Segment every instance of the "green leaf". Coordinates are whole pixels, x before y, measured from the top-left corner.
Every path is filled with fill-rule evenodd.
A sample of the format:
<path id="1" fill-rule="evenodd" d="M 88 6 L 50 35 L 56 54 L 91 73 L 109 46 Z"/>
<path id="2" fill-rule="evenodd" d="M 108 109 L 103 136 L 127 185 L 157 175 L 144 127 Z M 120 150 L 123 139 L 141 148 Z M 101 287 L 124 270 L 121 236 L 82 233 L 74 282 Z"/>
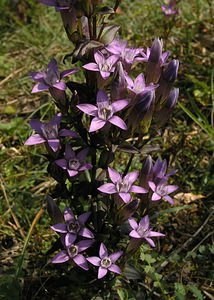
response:
<path id="1" fill-rule="evenodd" d="M 176 300 L 186 300 L 186 296 L 185 298 L 186 294 L 185 287 L 183 284 L 179 283 L 175 283 L 175 289 L 174 293 L 175 297 Z"/>
<path id="2" fill-rule="evenodd" d="M 111 26 L 106 26 L 103 30 L 102 34 L 100 38 L 100 42 L 106 45 L 107 44 L 111 43 L 115 37 L 120 27 L 121 26 L 113 25 L 109 25 Z"/>
<path id="3" fill-rule="evenodd" d="M 118 289 L 117 292 L 119 296 L 120 300 L 129 300 L 128 294 L 127 290 L 123 289 Z"/>
<path id="4" fill-rule="evenodd" d="M 197 300 L 203 300 L 203 296 L 201 292 L 196 285 L 192 284 L 188 284 L 187 287 L 190 292 L 194 295 Z"/>

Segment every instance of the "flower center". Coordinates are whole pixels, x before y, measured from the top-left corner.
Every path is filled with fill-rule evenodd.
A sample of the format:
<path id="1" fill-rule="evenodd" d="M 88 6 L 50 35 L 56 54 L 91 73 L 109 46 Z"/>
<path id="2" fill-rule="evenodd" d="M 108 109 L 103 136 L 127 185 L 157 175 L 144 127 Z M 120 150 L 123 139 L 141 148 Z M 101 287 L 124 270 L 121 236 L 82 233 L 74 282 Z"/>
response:
<path id="1" fill-rule="evenodd" d="M 73 223 L 71 223 L 67 225 L 67 228 L 69 232 L 73 233 L 77 233 L 79 231 L 80 227 L 79 223 L 77 222 Z"/>
<path id="2" fill-rule="evenodd" d="M 58 135 L 58 129 L 57 125 L 43 124 L 42 123 L 41 130 L 43 135 L 47 140 L 56 139 L 57 139 Z"/>
<path id="3" fill-rule="evenodd" d="M 110 267 L 112 263 L 110 258 L 108 257 L 106 257 L 102 259 L 101 262 L 101 266 L 105 268 L 106 268 Z"/>
<path id="4" fill-rule="evenodd" d="M 71 170 L 78 170 L 81 165 L 80 161 L 78 159 L 74 158 L 75 159 L 70 159 L 68 162 L 68 168 Z"/>
<path id="5" fill-rule="evenodd" d="M 78 246 L 74 245 L 71 245 L 71 247 L 67 249 L 68 253 L 71 258 L 75 257 L 78 253 Z"/>
<path id="6" fill-rule="evenodd" d="M 148 229 L 143 228 L 145 227 L 139 226 L 137 230 L 138 234 L 142 237 L 147 237 L 149 233 L 150 230 Z"/>
<path id="7" fill-rule="evenodd" d="M 161 196 L 165 196 L 167 193 L 165 185 L 158 185 L 156 189 L 156 193 Z"/>
<path id="8" fill-rule="evenodd" d="M 107 120 L 111 117 L 112 117 L 113 113 L 112 110 L 112 106 L 108 104 L 99 104 L 98 107 L 98 116 L 100 119 Z"/>
<path id="9" fill-rule="evenodd" d="M 117 181 L 116 187 L 118 192 L 125 192 L 125 193 L 129 191 L 130 187 L 128 182 L 122 180 L 118 182 Z"/>
<path id="10" fill-rule="evenodd" d="M 46 75 L 44 79 L 47 84 L 51 86 L 52 86 L 56 83 L 60 81 L 60 76 L 58 71 L 56 70 L 54 70 L 50 68 L 48 68 L 47 71 Z"/>

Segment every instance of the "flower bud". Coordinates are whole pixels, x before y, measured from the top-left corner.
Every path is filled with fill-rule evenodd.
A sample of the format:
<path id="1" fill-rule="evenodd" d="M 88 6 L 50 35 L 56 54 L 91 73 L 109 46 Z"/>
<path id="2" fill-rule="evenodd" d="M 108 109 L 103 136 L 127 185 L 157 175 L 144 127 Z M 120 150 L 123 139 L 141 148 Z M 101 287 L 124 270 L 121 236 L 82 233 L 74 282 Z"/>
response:
<path id="1" fill-rule="evenodd" d="M 148 189 L 148 182 L 152 177 L 152 173 L 153 167 L 152 158 L 149 154 L 146 159 L 143 161 L 142 166 L 140 173 L 140 179 L 139 177 L 140 186 L 144 187 L 144 188 Z"/>
<path id="2" fill-rule="evenodd" d="M 167 65 L 168 66 L 164 69 L 163 73 L 163 77 L 166 81 L 170 83 L 174 83 L 177 77 L 178 70 L 179 66 L 179 61 L 174 59 Z"/>
<path id="3" fill-rule="evenodd" d="M 162 50 L 163 46 L 162 40 L 158 39 L 160 38 L 155 38 L 154 42 L 153 43 L 151 48 L 149 57 L 149 61 L 155 63 L 153 64 L 158 64 L 160 60 L 162 54 Z"/>
<path id="4" fill-rule="evenodd" d="M 175 106 L 176 105 L 179 94 L 179 88 L 173 88 L 170 92 L 169 96 L 166 102 L 166 107 L 168 110 L 172 110 Z"/>

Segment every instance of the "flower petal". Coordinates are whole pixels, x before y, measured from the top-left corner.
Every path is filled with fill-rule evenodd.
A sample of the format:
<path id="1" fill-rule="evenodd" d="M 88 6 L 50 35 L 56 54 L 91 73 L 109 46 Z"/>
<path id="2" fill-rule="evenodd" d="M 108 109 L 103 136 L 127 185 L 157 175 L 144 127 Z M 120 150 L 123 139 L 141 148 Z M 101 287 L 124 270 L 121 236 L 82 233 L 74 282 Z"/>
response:
<path id="1" fill-rule="evenodd" d="M 170 204 L 174 204 L 174 200 L 170 197 L 171 196 L 165 195 L 163 198 L 169 202 Z"/>
<path id="2" fill-rule="evenodd" d="M 112 183 L 107 183 L 102 185 L 97 189 L 100 191 L 104 193 L 111 194 L 113 194 L 117 192 L 115 185 Z"/>
<path id="3" fill-rule="evenodd" d="M 53 263 L 63 263 L 69 260 L 70 258 L 66 251 L 64 250 L 62 251 L 55 256 L 51 261 Z"/>
<path id="4" fill-rule="evenodd" d="M 104 277 L 107 273 L 107 269 L 102 267 L 99 267 L 98 272 L 98 279 L 100 279 Z"/>
<path id="5" fill-rule="evenodd" d="M 178 186 L 174 185 L 168 185 L 166 186 L 167 194 L 169 194 L 173 192 L 178 189 Z"/>
<path id="6" fill-rule="evenodd" d="M 156 190 L 156 186 L 154 182 L 150 181 L 148 181 L 148 184 L 150 188 L 151 188 L 153 192 Z"/>
<path id="7" fill-rule="evenodd" d="M 109 257 L 113 263 L 121 257 L 123 253 L 123 251 L 119 251 L 114 253 L 113 252 L 110 256 L 109 254 Z"/>
<path id="8" fill-rule="evenodd" d="M 96 117 L 94 118 L 93 118 L 90 125 L 89 132 L 93 132 L 98 130 L 102 128 L 106 123 L 107 122 Z"/>
<path id="9" fill-rule="evenodd" d="M 87 260 L 88 261 L 95 266 L 100 266 L 100 261 L 102 260 L 98 257 L 92 256 L 94 257 L 90 257 L 86 258 Z"/>
<path id="10" fill-rule="evenodd" d="M 29 75 L 32 79 L 38 82 L 44 82 L 44 78 L 46 74 L 44 73 L 46 72 L 30 72 Z"/>
<path id="11" fill-rule="evenodd" d="M 105 243 L 101 243 L 99 251 L 99 255 L 101 259 L 108 256 L 108 251 L 105 245 L 103 244 Z"/>
<path id="12" fill-rule="evenodd" d="M 78 171 L 67 169 L 69 176 L 72 177 L 76 176 L 78 173 Z"/>
<path id="13" fill-rule="evenodd" d="M 131 227 L 135 230 L 138 228 L 138 224 L 134 218 L 129 218 L 128 220 Z"/>
<path id="14" fill-rule="evenodd" d="M 85 69 L 92 71 L 99 71 L 98 65 L 95 63 L 90 63 L 86 64 L 82 67 Z"/>
<path id="15" fill-rule="evenodd" d="M 71 209 L 67 207 L 66 209 L 65 207 L 64 214 L 64 219 L 66 223 L 72 223 L 76 221 L 75 217 Z"/>
<path id="16" fill-rule="evenodd" d="M 59 82 L 58 82 L 54 84 L 53 85 L 54 88 L 58 89 L 63 91 L 66 90 L 67 87 L 65 83 L 61 81 Z"/>
<path id="17" fill-rule="evenodd" d="M 88 229 L 85 227 L 83 228 L 79 231 L 79 235 L 84 236 L 82 237 L 90 238 L 88 239 L 94 238 L 94 236 L 92 232 Z"/>
<path id="18" fill-rule="evenodd" d="M 77 244 L 79 252 L 81 252 L 89 248 L 90 246 L 91 248 L 91 245 L 95 242 L 92 240 L 83 240 L 77 243 Z"/>
<path id="19" fill-rule="evenodd" d="M 86 149 L 82 149 L 82 150 L 78 152 L 77 157 L 80 161 L 84 161 L 89 151 L 89 148 L 84 148 Z"/>
<path id="20" fill-rule="evenodd" d="M 103 52 L 98 51 L 96 52 L 95 52 L 94 56 L 95 62 L 96 60 L 97 65 L 102 64 L 104 63 L 106 59 L 105 58 L 103 54 L 101 53 Z"/>
<path id="21" fill-rule="evenodd" d="M 130 237 L 137 238 L 137 239 L 141 238 L 141 237 L 137 231 L 136 230 L 132 230 L 129 234 Z"/>
<path id="22" fill-rule="evenodd" d="M 70 247 L 74 242 L 76 240 L 77 236 L 78 235 L 74 234 L 68 232 L 65 236 L 65 245 L 66 247 Z"/>
<path id="23" fill-rule="evenodd" d="M 33 87 L 33 88 L 31 92 L 31 93 L 35 93 L 44 91 L 49 89 L 49 86 L 46 84 L 42 82 L 41 82 L 37 84 Z"/>
<path id="24" fill-rule="evenodd" d="M 149 237 L 155 237 L 164 236 L 166 235 L 159 232 L 151 231 L 149 233 Z"/>
<path id="25" fill-rule="evenodd" d="M 129 191 L 131 192 L 138 193 L 142 193 L 143 194 L 148 193 L 148 189 L 147 191 L 146 189 L 139 186 L 137 186 L 133 185 L 130 189 Z"/>
<path id="26" fill-rule="evenodd" d="M 110 76 L 110 72 L 106 71 L 102 71 L 101 69 L 100 73 L 101 77 L 105 80 Z"/>
<path id="27" fill-rule="evenodd" d="M 57 139 L 52 139 L 54 140 L 49 140 L 47 141 L 49 146 L 50 146 L 51 149 L 55 152 L 59 149 L 60 141 Z"/>
<path id="28" fill-rule="evenodd" d="M 153 201 L 157 201 L 161 199 L 161 196 L 154 192 L 151 199 Z"/>
<path id="29" fill-rule="evenodd" d="M 46 140 L 38 134 L 35 134 L 31 136 L 25 141 L 24 145 L 31 145 L 40 144 L 46 142 Z"/>
<path id="30" fill-rule="evenodd" d="M 85 270 L 88 270 L 89 269 L 87 261 L 85 257 L 81 254 L 77 254 L 73 259 L 74 262 L 80 267 Z"/>
<path id="31" fill-rule="evenodd" d="M 109 99 L 108 96 L 104 90 L 99 90 L 97 94 L 96 101 L 97 103 L 101 103 L 106 102 L 104 103 L 109 103 Z"/>
<path id="32" fill-rule="evenodd" d="M 122 273 L 121 270 L 117 265 L 113 264 L 108 268 L 108 270 L 117 274 L 121 274 Z"/>
<path id="33" fill-rule="evenodd" d="M 138 171 L 134 171 L 129 173 L 124 177 L 124 181 L 129 183 L 131 185 L 136 181 L 139 175 L 139 172 Z"/>
<path id="34" fill-rule="evenodd" d="M 67 161 L 71 159 L 74 159 L 76 157 L 75 153 L 70 145 L 66 143 L 65 148 L 65 158 Z"/>
<path id="35" fill-rule="evenodd" d="M 57 232 L 63 233 L 67 233 L 67 228 L 66 224 L 58 223 L 60 224 L 56 224 L 52 226 L 51 225 L 51 229 L 52 229 Z"/>
<path id="36" fill-rule="evenodd" d="M 130 202 L 131 198 L 131 195 L 128 193 L 119 193 L 119 195 L 125 203 L 126 203 Z"/>
<path id="37" fill-rule="evenodd" d="M 109 122 L 114 125 L 124 130 L 127 130 L 127 127 L 125 123 L 120 117 L 116 116 L 113 116 L 109 119 L 108 120 Z"/>
<path id="38" fill-rule="evenodd" d="M 92 116 L 97 116 L 97 109 L 98 111 L 97 107 L 91 104 L 80 104 L 76 106 L 78 108 L 85 113 Z"/>
<path id="39" fill-rule="evenodd" d="M 67 161 L 64 159 L 59 159 L 54 162 L 60 167 L 64 169 L 67 169 Z"/>
<path id="40" fill-rule="evenodd" d="M 42 131 L 41 128 L 43 124 L 41 121 L 37 120 L 30 120 L 30 121 L 29 123 L 33 130 L 34 129 L 38 134 L 42 135 Z"/>
<path id="41" fill-rule="evenodd" d="M 115 170 L 109 167 L 108 168 L 108 173 L 111 180 L 115 185 L 117 182 L 122 180 L 122 178 L 120 174 Z"/>
<path id="42" fill-rule="evenodd" d="M 149 220 L 149 216 L 147 215 L 141 219 L 139 223 L 140 227 L 141 226 L 146 230 L 150 229 L 149 228 L 150 221 Z"/>
<path id="43" fill-rule="evenodd" d="M 59 132 L 59 136 L 65 137 L 70 136 L 70 137 L 79 138 L 79 135 L 74 131 L 67 129 L 61 129 Z"/>
<path id="44" fill-rule="evenodd" d="M 82 214 L 78 217 L 78 218 L 79 223 L 82 225 L 84 225 L 90 216 L 91 214 L 91 212 L 87 212 Z"/>
<path id="45" fill-rule="evenodd" d="M 119 101 L 114 101 L 112 104 L 113 111 L 114 113 L 120 111 L 124 108 L 129 104 L 129 101 L 127 100 L 117 100 Z"/>
<path id="46" fill-rule="evenodd" d="M 60 73 L 60 77 L 63 78 L 70 75 L 75 73 L 78 72 L 78 69 L 67 69 L 69 70 L 65 70 Z"/>
<path id="47" fill-rule="evenodd" d="M 149 238 L 145 238 L 148 243 L 153 247 L 155 247 L 155 244 L 153 240 Z"/>

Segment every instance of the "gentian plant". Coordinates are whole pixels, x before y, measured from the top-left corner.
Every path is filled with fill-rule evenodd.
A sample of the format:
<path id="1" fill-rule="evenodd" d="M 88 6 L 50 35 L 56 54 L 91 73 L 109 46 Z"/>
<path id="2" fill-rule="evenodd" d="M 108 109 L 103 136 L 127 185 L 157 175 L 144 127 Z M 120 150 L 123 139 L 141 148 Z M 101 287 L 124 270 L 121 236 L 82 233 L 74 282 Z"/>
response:
<path id="1" fill-rule="evenodd" d="M 178 60 L 169 60 L 170 51 L 163 51 L 163 41 L 155 37 L 151 46 L 144 51 L 142 46 L 136 48 L 131 46 L 118 35 L 119 26 L 112 24 L 112 17 L 121 1 L 116 1 L 114 8 L 103 5 L 101 0 L 81 0 L 71 1 L 39 0 L 42 4 L 54 7 L 61 16 L 68 37 L 74 48 L 71 54 L 65 56 L 65 61 L 70 63 L 70 68 L 61 72 L 57 71 L 59 63 L 52 57 L 45 72 L 32 71 L 29 76 L 38 83 L 33 88 L 32 93 L 45 91 L 51 94 L 58 113 L 49 121 L 30 120 L 30 124 L 35 133 L 28 138 L 24 145 L 45 144 L 47 152 L 46 156 L 49 161 L 48 171 L 57 183 L 52 193 L 47 198 L 47 209 L 52 220 L 50 226 L 58 241 L 52 251 L 52 264 L 66 264 L 72 268 L 79 268 L 87 272 L 80 281 L 96 280 L 112 286 L 116 275 L 128 279 L 127 268 L 143 243 L 148 243 L 151 247 L 155 247 L 154 238 L 162 244 L 164 235 L 157 230 L 157 217 L 154 213 L 158 206 L 174 204 L 172 193 L 179 187 L 170 184 L 170 177 L 175 171 L 168 172 L 167 161 L 158 159 L 154 162 L 150 155 L 146 156 L 144 149 L 148 142 L 153 152 L 152 142 L 154 137 L 160 134 L 161 128 L 167 121 L 178 99 L 179 90 L 173 86 L 177 76 L 179 64 Z M 63 214 L 59 208 L 60 202 L 66 202 Z M 81 72 L 85 77 L 81 82 L 75 81 Z M 148 217 L 153 214 L 151 224 Z M 140 70 L 138 75 L 135 70 Z M 74 65 L 78 62 L 78 68 Z"/>

